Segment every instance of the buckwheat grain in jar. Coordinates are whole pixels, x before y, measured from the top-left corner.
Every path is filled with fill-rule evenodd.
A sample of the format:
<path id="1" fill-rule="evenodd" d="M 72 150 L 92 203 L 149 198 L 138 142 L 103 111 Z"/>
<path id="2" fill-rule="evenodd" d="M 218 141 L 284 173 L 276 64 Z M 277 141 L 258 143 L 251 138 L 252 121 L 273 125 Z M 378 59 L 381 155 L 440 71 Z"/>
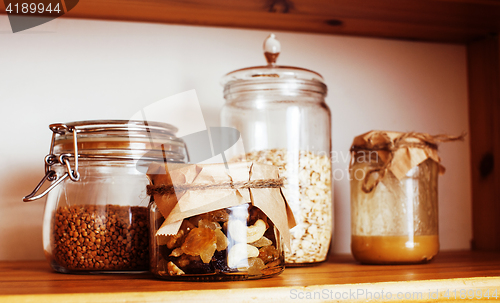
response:
<path id="1" fill-rule="evenodd" d="M 351 251 L 357 261 L 368 264 L 388 264 L 419 263 L 431 260 L 439 252 L 438 221 L 438 174 L 442 169 L 437 152 L 437 143 L 458 140 L 463 137 L 433 136 L 423 133 L 406 133 L 379 131 L 372 131 L 355 138 L 351 147 L 352 158 L 351 167 Z"/>
<path id="2" fill-rule="evenodd" d="M 150 163 L 156 161 L 183 162 L 188 161 L 184 142 L 175 136 L 177 129 L 169 124 L 153 122 L 114 120 L 98 120 L 53 124 L 49 126 L 53 133 L 50 151 L 45 158 L 45 176 L 33 192 L 24 198 L 25 203 L 46 196 L 46 201 L 43 224 L 43 243 L 46 257 L 55 271 L 66 273 L 80 273 L 128 271 L 145 271 L 149 270 L 148 213 L 147 208 L 149 201 L 145 188 L 148 183 L 146 172 Z M 40 188 L 47 188 L 39 194 Z"/>
<path id="3" fill-rule="evenodd" d="M 208 164 L 177 165 L 169 163 L 165 165 L 154 163 L 147 172 L 152 184 L 148 185 L 148 193 L 153 197 L 150 206 L 150 238 L 151 272 L 158 278 L 170 280 L 205 281 L 240 280 L 266 278 L 279 274 L 283 271 L 285 263 L 283 245 L 289 246 L 289 234 L 288 229 L 294 225 L 293 218 L 281 192 L 282 180 L 278 174 L 278 169 L 273 166 L 254 163 Z"/>
<path id="4" fill-rule="evenodd" d="M 280 44 L 274 35 L 270 35 L 264 42 L 264 54 L 269 65 L 245 68 L 228 73 L 223 77 L 225 104 L 221 113 L 221 125 L 237 128 L 241 134 L 242 144 L 236 146 L 230 151 L 233 161 L 250 161 L 274 165 L 278 167 L 285 180 L 283 192 L 294 214 L 297 224 L 291 231 L 291 248 L 285 250 L 285 259 L 288 266 L 317 264 L 326 260 L 332 237 L 332 199 L 331 164 L 331 122 L 330 111 L 325 101 L 327 88 L 321 75 L 311 70 L 295 67 L 277 65 L 276 61 L 280 52 Z"/>

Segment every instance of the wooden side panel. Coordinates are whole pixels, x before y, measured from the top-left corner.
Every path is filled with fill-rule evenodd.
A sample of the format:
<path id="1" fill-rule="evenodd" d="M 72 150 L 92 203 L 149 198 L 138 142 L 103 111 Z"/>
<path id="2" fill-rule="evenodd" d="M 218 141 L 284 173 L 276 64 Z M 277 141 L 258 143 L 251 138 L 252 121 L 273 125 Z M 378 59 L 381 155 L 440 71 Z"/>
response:
<path id="1" fill-rule="evenodd" d="M 472 190 L 473 239 L 472 248 L 478 250 L 493 250 L 500 251 L 500 111 L 500 46 L 498 37 L 492 37 L 468 44 L 469 111 L 470 123 Z"/>

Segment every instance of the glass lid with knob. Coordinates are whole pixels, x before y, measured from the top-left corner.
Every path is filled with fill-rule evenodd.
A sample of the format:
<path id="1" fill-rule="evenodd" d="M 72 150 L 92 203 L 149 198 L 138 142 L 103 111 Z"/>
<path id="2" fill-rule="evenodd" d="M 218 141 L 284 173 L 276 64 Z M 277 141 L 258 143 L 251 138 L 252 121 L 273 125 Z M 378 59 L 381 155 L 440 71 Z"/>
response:
<path id="1" fill-rule="evenodd" d="M 277 90 L 281 93 L 289 93 L 293 94 L 303 92 L 314 92 L 326 95 L 327 89 L 322 76 L 314 71 L 302 68 L 290 66 L 281 66 L 276 64 L 279 55 L 281 51 L 281 45 L 274 34 L 270 34 L 264 42 L 263 49 L 268 65 L 249 67 L 230 72 L 223 77 L 221 83 L 224 87 L 224 95 L 248 91 L 265 90 Z"/>

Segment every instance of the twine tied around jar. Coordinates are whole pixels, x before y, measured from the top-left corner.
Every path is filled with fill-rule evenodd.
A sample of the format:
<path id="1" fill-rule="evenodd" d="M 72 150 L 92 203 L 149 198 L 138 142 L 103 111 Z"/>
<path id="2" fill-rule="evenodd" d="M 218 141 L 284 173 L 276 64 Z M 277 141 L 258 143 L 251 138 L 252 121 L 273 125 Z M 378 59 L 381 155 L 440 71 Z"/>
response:
<path id="1" fill-rule="evenodd" d="M 358 144 L 353 143 L 350 150 L 351 154 L 351 165 L 357 152 L 366 151 L 387 152 L 387 158 L 381 167 L 372 169 L 367 172 L 362 183 L 362 189 L 364 193 L 371 193 L 384 177 L 393 164 L 396 151 L 404 148 L 411 149 L 430 149 L 437 155 L 437 151 L 438 143 L 458 141 L 463 141 L 467 133 L 463 133 L 459 136 L 453 136 L 442 134 L 432 136 L 428 134 L 412 132 L 403 133 L 393 138 L 390 137 L 387 132 L 369 132 L 369 133 L 356 137 L 354 142 L 361 138 L 365 139 L 364 144 Z M 373 183 L 368 185 L 370 178 L 374 173 L 378 173 L 378 175 Z M 374 144 L 373 145 L 372 138 L 375 134 L 377 137 L 375 141 L 379 142 Z M 389 134 L 394 135 L 394 133 Z"/>
<path id="2" fill-rule="evenodd" d="M 211 184 L 186 184 L 172 185 L 174 184 L 167 185 L 163 184 L 159 185 L 147 185 L 147 194 L 150 195 L 158 194 L 161 195 L 171 194 L 175 194 L 175 192 L 191 190 L 198 190 L 221 189 L 245 189 L 256 188 L 254 189 L 263 188 L 279 188 L 283 187 L 284 183 L 283 177 L 278 179 L 270 179 L 247 181 L 231 182 L 223 182 Z"/>

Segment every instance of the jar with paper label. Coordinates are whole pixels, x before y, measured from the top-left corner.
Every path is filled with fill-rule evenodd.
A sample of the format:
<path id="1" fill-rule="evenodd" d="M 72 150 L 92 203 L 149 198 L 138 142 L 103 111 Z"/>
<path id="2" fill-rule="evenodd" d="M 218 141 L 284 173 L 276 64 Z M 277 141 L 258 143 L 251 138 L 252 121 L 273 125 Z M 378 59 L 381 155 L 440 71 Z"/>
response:
<path id="1" fill-rule="evenodd" d="M 422 133 L 407 133 L 372 131 L 355 138 L 351 148 L 352 157 L 351 168 L 351 248 L 353 256 L 361 263 L 372 264 L 388 264 L 419 263 L 431 260 L 439 251 L 438 226 L 438 174 L 441 168 L 437 150 L 437 143 L 456 140 L 462 137 L 434 136 Z"/>
<path id="2" fill-rule="evenodd" d="M 313 71 L 296 67 L 276 65 L 281 46 L 274 35 L 270 35 L 264 42 L 264 54 L 269 65 L 245 68 L 231 72 L 223 77 L 225 104 L 221 113 L 221 125 L 237 128 L 241 134 L 241 141 L 225 154 L 231 154 L 232 161 L 253 161 L 277 166 L 285 180 L 284 194 L 295 216 L 297 226 L 291 230 L 291 248 L 285 251 L 286 266 L 313 265 L 326 260 L 332 237 L 332 193 L 331 170 L 331 120 L 330 111 L 325 101 L 327 88 L 321 75 Z"/>
<path id="3" fill-rule="evenodd" d="M 46 257 L 55 271 L 66 273 L 136 272 L 149 270 L 148 220 L 147 219 L 149 198 L 146 194 L 147 177 L 146 171 L 152 161 L 187 162 L 187 154 L 184 142 L 175 136 L 177 129 L 169 124 L 147 121 L 107 120 L 96 120 L 53 124 L 49 126 L 52 133 L 52 140 L 49 154 L 45 158 L 45 176 L 33 192 L 23 199 L 26 203 L 46 196 L 46 201 L 43 224 L 43 244 Z"/>
<path id="4" fill-rule="evenodd" d="M 190 165 L 155 164 L 149 168 L 148 176 L 151 182 L 147 192 L 153 197 L 149 207 L 150 213 L 150 240 L 151 272 L 159 279 L 197 281 L 245 280 L 270 277 L 281 273 L 285 267 L 283 245 L 289 245 L 288 225 L 293 226 L 293 217 L 288 218 L 289 209 L 281 193 L 283 182 L 279 177 L 277 168 L 263 164 L 241 163 L 227 166 L 223 164 Z"/>

